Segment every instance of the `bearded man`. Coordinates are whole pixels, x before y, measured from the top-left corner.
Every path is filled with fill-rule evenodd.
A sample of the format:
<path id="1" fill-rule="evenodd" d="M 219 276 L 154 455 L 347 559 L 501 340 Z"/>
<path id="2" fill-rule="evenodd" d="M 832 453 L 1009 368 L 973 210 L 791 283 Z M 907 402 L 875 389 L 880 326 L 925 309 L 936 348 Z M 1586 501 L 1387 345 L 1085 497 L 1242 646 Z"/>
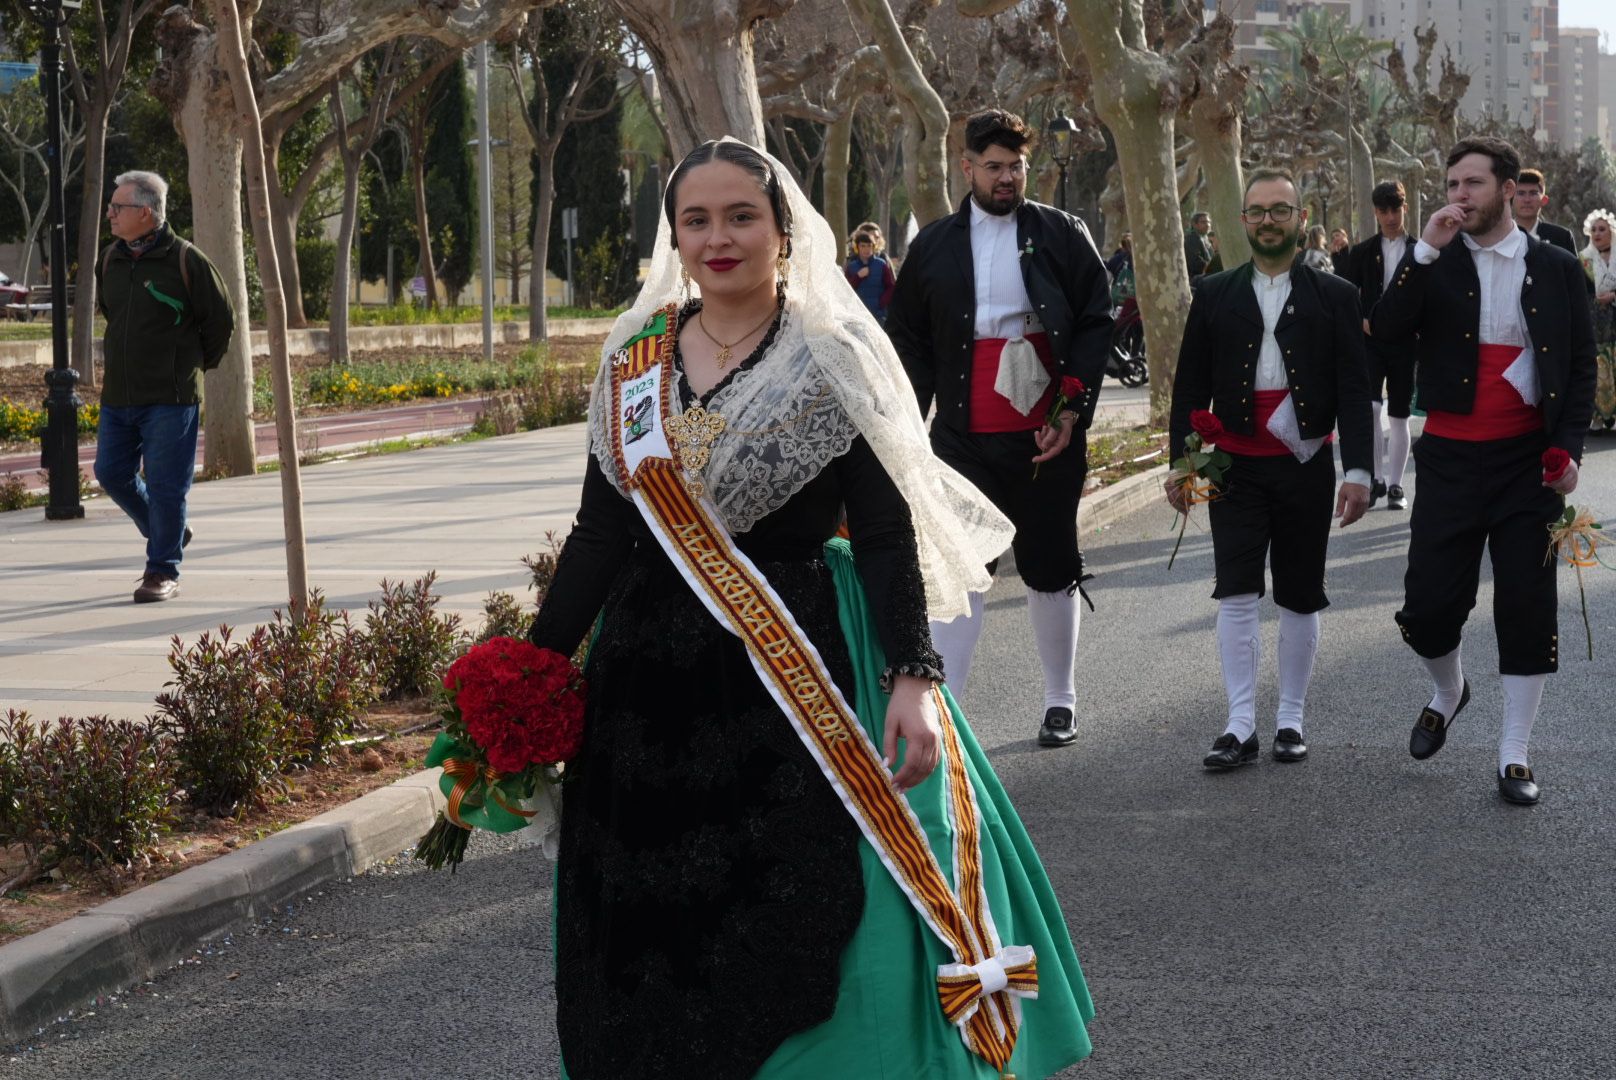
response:
<path id="1" fill-rule="evenodd" d="M 1252 250 L 1252 261 L 1203 279 L 1193 294 L 1174 381 L 1170 431 L 1171 458 L 1180 459 L 1192 427 L 1232 459 L 1208 508 L 1214 550 L 1218 645 L 1228 700 L 1227 724 L 1202 761 L 1207 770 L 1228 770 L 1255 763 L 1261 757 L 1255 710 L 1260 651 L 1259 602 L 1265 590 L 1265 563 L 1271 571 L 1279 622 L 1279 699 L 1272 759 L 1282 764 L 1302 761 L 1309 753 L 1303 734 L 1303 709 L 1319 640 L 1319 612 L 1326 606 L 1325 567 L 1332 509 L 1343 527 L 1362 517 L 1370 498 L 1371 409 L 1357 292 L 1346 280 L 1295 261 L 1307 219 L 1293 176 L 1284 170 L 1264 169 L 1249 174 L 1242 215 Z M 1339 424 L 1345 476 L 1338 495 L 1330 432 Z M 1186 493 L 1174 477 L 1166 483 L 1167 500 L 1179 513 L 1189 513 Z"/>
<path id="2" fill-rule="evenodd" d="M 1016 525 L 1013 548 L 1043 669 L 1044 706 L 1037 740 L 1044 746 L 1070 745 L 1075 738 L 1075 658 L 1080 622 L 1077 594 L 1084 576 L 1075 521 L 1086 471 L 1086 431 L 1093 418 L 1111 334 L 1109 280 L 1099 253 L 1084 223 L 1060 210 L 1026 200 L 1028 128 L 1018 115 L 992 108 L 968 118 L 961 167 L 971 189 L 957 213 L 929 224 L 912 242 L 897 283 L 885 326 L 912 380 L 923 415 L 936 407 L 930 440 L 937 455 L 987 495 Z M 969 615 L 931 626 L 949 684 L 956 696 L 963 695 L 984 618 L 983 596 L 973 593 Z"/>
<path id="3" fill-rule="evenodd" d="M 1472 696 L 1461 666 L 1461 629 L 1476 600 L 1483 549 L 1491 553 L 1503 710 L 1496 776 L 1499 794 L 1510 803 L 1533 805 L 1540 797 L 1526 749 L 1548 676 L 1558 668 L 1556 559 L 1546 558 L 1548 528 L 1575 487 L 1596 381 L 1595 347 L 1584 275 L 1576 258 L 1517 227 L 1509 208 L 1520 172 L 1519 154 L 1504 140 L 1478 137 L 1461 141 L 1447 156 L 1447 204 L 1433 213 L 1370 316 L 1373 336 L 1397 341 L 1418 336 L 1418 397 L 1428 416 L 1414 453 L 1419 496 L 1413 509 L 1404 603 L 1396 618 L 1405 640 L 1422 659 L 1434 683 L 1434 694 L 1416 721 L 1408 746 L 1413 757 L 1427 760 L 1444 746 L 1448 729 Z"/>

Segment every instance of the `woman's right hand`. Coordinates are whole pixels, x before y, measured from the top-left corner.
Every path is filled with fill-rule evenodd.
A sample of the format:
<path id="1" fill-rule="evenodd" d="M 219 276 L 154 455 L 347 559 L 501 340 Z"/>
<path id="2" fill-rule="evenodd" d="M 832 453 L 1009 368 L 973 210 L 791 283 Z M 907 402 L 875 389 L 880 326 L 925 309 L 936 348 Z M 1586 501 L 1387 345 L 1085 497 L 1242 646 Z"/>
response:
<path id="1" fill-rule="evenodd" d="M 1602 305 L 1609 305 L 1616 300 L 1616 290 L 1599 294 L 1595 300 Z"/>

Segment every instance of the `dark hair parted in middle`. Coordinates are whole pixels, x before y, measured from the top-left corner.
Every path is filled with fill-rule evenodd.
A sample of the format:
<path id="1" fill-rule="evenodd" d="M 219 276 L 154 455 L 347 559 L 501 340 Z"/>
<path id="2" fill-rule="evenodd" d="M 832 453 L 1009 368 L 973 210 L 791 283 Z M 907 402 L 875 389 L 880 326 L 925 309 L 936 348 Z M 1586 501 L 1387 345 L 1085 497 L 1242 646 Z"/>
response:
<path id="1" fill-rule="evenodd" d="M 1387 180 L 1376 184 L 1371 193 L 1371 204 L 1378 209 L 1396 209 L 1404 206 L 1407 202 L 1406 191 L 1400 180 Z"/>
<path id="2" fill-rule="evenodd" d="M 1519 154 L 1511 144 L 1501 138 L 1478 136 L 1460 140 L 1446 156 L 1445 167 L 1450 169 L 1469 154 L 1481 154 L 1491 159 L 1491 171 L 1500 184 L 1518 179 L 1521 167 Z"/>
<path id="3" fill-rule="evenodd" d="M 964 140 L 966 149 L 973 155 L 981 155 L 991 146 L 998 146 L 1018 154 L 1024 153 L 1031 140 L 1031 132 L 1021 117 L 1009 111 L 998 109 L 988 109 L 972 114 L 966 121 Z"/>
<path id="4" fill-rule="evenodd" d="M 694 167 L 716 161 L 732 164 L 751 174 L 768 198 L 776 226 L 784 237 L 790 238 L 792 227 L 791 216 L 778 180 L 768 161 L 752 147 L 741 142 L 709 140 L 692 150 L 673 170 L 664 194 L 664 212 L 670 227 L 676 227 L 676 202 L 678 189 L 687 172 Z"/>

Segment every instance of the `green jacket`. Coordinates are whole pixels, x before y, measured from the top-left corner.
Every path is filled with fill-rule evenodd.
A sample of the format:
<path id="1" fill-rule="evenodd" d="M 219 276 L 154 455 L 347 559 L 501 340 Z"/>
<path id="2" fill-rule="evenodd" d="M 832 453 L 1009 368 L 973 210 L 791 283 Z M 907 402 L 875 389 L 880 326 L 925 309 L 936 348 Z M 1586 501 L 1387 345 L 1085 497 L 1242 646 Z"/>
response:
<path id="1" fill-rule="evenodd" d="M 203 371 L 219 366 L 234 331 L 235 317 L 230 299 L 215 267 L 200 250 L 176 237 L 166 223 L 160 226 L 155 243 L 138 257 L 121 239 L 104 250 L 96 268 L 98 305 L 106 320 L 101 388 L 101 405 L 118 407 L 166 404 L 197 404 L 202 401 Z M 182 251 L 187 264 L 182 274 L 180 259 Z"/>

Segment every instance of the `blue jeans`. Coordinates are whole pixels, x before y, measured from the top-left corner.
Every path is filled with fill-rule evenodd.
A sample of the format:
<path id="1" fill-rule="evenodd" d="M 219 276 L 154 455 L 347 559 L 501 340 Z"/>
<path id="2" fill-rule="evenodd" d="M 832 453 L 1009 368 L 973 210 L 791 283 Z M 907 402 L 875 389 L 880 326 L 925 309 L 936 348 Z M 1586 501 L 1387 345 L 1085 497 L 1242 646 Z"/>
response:
<path id="1" fill-rule="evenodd" d="M 94 470 L 97 481 L 115 503 L 127 513 L 147 542 L 147 572 L 178 579 L 186 517 L 186 498 L 193 482 L 199 421 L 199 405 L 154 405 L 101 408 Z"/>

